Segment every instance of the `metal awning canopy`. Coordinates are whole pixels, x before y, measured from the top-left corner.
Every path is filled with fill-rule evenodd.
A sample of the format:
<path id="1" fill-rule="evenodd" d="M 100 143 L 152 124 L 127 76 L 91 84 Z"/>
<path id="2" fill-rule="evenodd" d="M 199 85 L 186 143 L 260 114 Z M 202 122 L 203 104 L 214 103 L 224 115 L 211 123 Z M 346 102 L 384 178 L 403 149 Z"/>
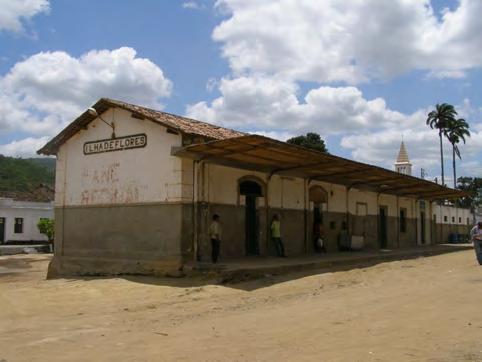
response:
<path id="1" fill-rule="evenodd" d="M 255 171 L 259 171 L 274 175 L 291 176 L 316 180 L 372 191 L 427 200 L 448 199 L 456 199 L 467 195 L 462 191 L 448 188 L 429 181 L 402 174 L 379 167 L 350 160 L 329 154 L 319 152 L 258 135 L 248 135 L 238 137 L 187 146 L 173 150 L 173 154 L 180 157 L 221 165 Z"/>

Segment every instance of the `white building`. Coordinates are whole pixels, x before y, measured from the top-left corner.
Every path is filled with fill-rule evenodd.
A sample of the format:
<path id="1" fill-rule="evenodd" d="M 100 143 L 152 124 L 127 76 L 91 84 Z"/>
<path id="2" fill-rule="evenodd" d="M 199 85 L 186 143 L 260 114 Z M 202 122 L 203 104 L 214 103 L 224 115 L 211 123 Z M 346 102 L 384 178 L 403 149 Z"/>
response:
<path id="1" fill-rule="evenodd" d="M 209 225 L 213 214 L 220 214 L 223 230 L 221 257 L 240 257 L 246 255 L 271 255 L 275 252 L 268 226 L 274 214 L 280 216 L 285 247 L 287 256 L 313 254 L 316 232 L 322 232 L 328 252 L 336 251 L 341 244 L 356 244 L 366 249 L 395 248 L 445 242 L 436 224 L 436 200 L 453 199 L 463 196 L 463 192 L 407 175 L 300 147 L 257 135 L 252 135 L 110 99 L 101 99 L 92 107 L 97 111 L 86 111 L 43 147 L 38 153 L 57 156 L 55 198 L 56 242 L 55 255 L 49 269 L 49 275 L 70 274 L 165 273 L 181 270 L 186 261 L 195 259 L 208 260 L 210 252 Z M 455 224 L 463 231 L 468 226 Z"/>
<path id="2" fill-rule="evenodd" d="M 43 185 L 32 192 L 21 193 L 21 192 L 16 193 L 0 192 L 0 244 L 9 243 L 31 243 L 48 241 L 46 236 L 40 233 L 37 226 L 38 222 L 43 218 L 53 218 L 54 214 L 53 209 L 53 190 L 48 191 Z"/>
<path id="3" fill-rule="evenodd" d="M 465 234 L 468 226 L 472 224 L 474 216 L 469 209 L 459 208 L 453 205 L 445 204 L 441 202 L 433 202 L 430 206 L 432 213 L 432 240 L 451 241 L 451 235 L 458 234 Z M 411 176 L 412 174 L 412 164 L 409 159 L 405 144 L 402 140 L 397 158 L 394 164 L 396 172 Z M 420 211 L 425 213 L 425 209 Z"/>

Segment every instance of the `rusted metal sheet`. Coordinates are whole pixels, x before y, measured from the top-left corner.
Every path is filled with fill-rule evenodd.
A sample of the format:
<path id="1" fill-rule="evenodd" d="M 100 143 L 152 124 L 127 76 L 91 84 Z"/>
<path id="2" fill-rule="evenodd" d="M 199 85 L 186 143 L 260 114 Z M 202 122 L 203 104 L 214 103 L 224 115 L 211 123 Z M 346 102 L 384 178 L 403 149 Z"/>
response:
<path id="1" fill-rule="evenodd" d="M 353 187 L 367 187 L 381 193 L 413 197 L 430 200 L 441 199 L 453 199 L 465 196 L 464 192 L 446 187 L 411 176 L 402 174 L 379 167 L 350 160 L 329 154 L 316 151 L 257 135 L 245 135 L 238 137 L 187 146 L 173 153 L 178 156 L 203 160 L 210 163 L 283 175 L 307 178 Z"/>

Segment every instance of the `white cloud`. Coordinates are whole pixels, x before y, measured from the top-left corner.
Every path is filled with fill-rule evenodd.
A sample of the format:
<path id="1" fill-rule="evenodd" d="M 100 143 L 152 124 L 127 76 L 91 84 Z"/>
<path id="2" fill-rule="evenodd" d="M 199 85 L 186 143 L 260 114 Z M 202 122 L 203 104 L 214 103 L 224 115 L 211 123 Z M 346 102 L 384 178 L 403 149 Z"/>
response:
<path id="1" fill-rule="evenodd" d="M 102 97 L 118 98 L 126 101 L 162 109 L 161 99 L 170 96 L 172 84 L 159 67 L 148 59 L 137 57 L 135 49 L 125 47 L 113 50 L 94 50 L 76 58 L 64 52 L 40 52 L 14 65 L 7 74 L 0 79 L 0 128 L 5 132 L 21 132 L 33 135 L 43 135 L 52 136 L 86 108 Z"/>
<path id="2" fill-rule="evenodd" d="M 343 136 L 341 142 L 341 146 L 350 150 L 353 158 L 358 161 L 378 164 L 391 169 L 397 155 L 401 140 L 403 136 L 410 160 L 414 164 L 413 171 L 414 175 L 420 175 L 420 168 L 432 170 L 432 178 L 436 176 L 440 179 L 440 150 L 438 134 L 436 130 L 431 130 L 425 123 L 425 113 L 420 111 L 409 117 L 417 122 L 407 121 L 411 124 L 409 128 L 401 127 L 388 127 L 378 131 L 364 132 Z M 480 176 L 481 170 L 480 159 L 482 155 L 480 145 L 482 141 L 482 132 L 472 130 L 472 136 L 468 138 L 466 144 L 459 144 L 463 160 L 456 159 L 457 166 L 463 173 Z M 452 146 L 445 138 L 443 142 L 446 183 L 450 185 L 447 181 L 452 173 Z M 471 165 L 478 164 L 478 173 Z"/>
<path id="3" fill-rule="evenodd" d="M 420 109 L 408 115 L 389 108 L 383 98 L 366 99 L 358 88 L 351 86 L 340 86 L 340 83 L 350 85 L 377 79 L 388 79 L 415 70 L 426 71 L 426 78 L 465 78 L 467 69 L 482 68 L 482 24 L 479 20 L 482 9 L 482 2 L 477 0 L 461 0 L 453 10 L 445 9 L 438 14 L 434 12 L 430 0 L 397 0 L 386 2 L 375 0 L 323 0 L 268 0 L 261 2 L 253 0 L 218 0 L 216 6 L 227 18 L 213 30 L 213 39 L 221 43 L 223 55 L 229 62 L 232 73 L 219 81 L 219 97 L 210 102 L 200 102 L 188 106 L 186 112 L 189 116 L 225 126 L 282 139 L 309 131 L 319 132 L 329 142 L 331 135 L 342 135 L 341 146 L 351 151 L 353 158 L 391 168 L 398 151 L 403 133 L 415 167 L 436 170 L 440 162 L 437 133 L 426 126 L 425 121 L 429 109 Z M 477 145 L 482 123 L 473 123 L 472 127 L 475 133 L 465 146 L 461 146 L 464 159 L 461 168 L 480 157 Z M 470 102 L 465 101 L 458 107 L 461 117 L 475 120 Z M 312 89 L 302 96 L 299 84 L 304 81 L 315 83 Z M 449 144 L 445 146 L 447 169 L 450 165 L 451 149 Z"/>
<path id="4" fill-rule="evenodd" d="M 322 86 L 312 89 L 300 100 L 297 83 L 279 79 L 262 77 L 240 77 L 233 79 L 225 78 L 221 80 L 219 90 L 222 95 L 211 102 L 201 102 L 188 106 L 186 112 L 188 116 L 224 126 L 264 135 L 282 140 L 311 131 L 319 133 L 329 142 L 331 135 L 342 135 L 341 146 L 350 151 L 354 160 L 380 165 L 391 169 L 399 148 L 403 134 L 414 168 L 414 173 L 419 174 L 420 166 L 433 172 L 439 168 L 439 146 L 437 133 L 426 125 L 426 118 L 430 108 L 421 109 L 411 114 L 406 114 L 390 109 L 383 98 L 366 99 L 360 90 L 354 87 L 332 87 Z M 480 159 L 480 144 L 482 144 L 482 123 L 471 123 L 473 136 L 464 145 L 460 145 L 463 160 L 458 162 L 462 171 L 466 170 L 465 163 Z M 457 108 L 460 116 L 469 119 L 479 119 L 477 111 L 466 98 Z M 444 141 L 447 175 L 451 173 L 451 145 Z"/>
<path id="5" fill-rule="evenodd" d="M 44 137 L 35 138 L 31 137 L 28 137 L 18 141 L 13 141 L 7 144 L 0 145 L 0 154 L 3 155 L 17 157 L 38 157 L 35 151 L 42 147 L 48 141 L 48 137 Z"/>
<path id="6" fill-rule="evenodd" d="M 415 69 L 426 70 L 437 76 L 461 77 L 464 70 L 482 67 L 482 23 L 480 19 L 482 4 L 481 0 L 461 0 L 457 8 L 452 11 L 446 9 L 440 14 L 435 14 L 429 0 L 395 0 L 391 1 L 361 0 L 269 0 L 263 1 L 217 0 L 217 6 L 229 12 L 230 17 L 215 28 L 213 38 L 222 44 L 223 54 L 228 60 L 235 75 L 258 74 L 275 75 L 294 80 L 326 82 L 342 81 L 351 84 L 371 79 L 392 77 Z"/>
<path id="7" fill-rule="evenodd" d="M 194 1 L 187 1 L 182 4 L 182 7 L 186 9 L 191 9 L 196 10 L 203 9 L 204 7 L 204 5 Z"/>
<path id="8" fill-rule="evenodd" d="M 429 79 L 445 79 L 449 78 L 454 79 L 462 79 L 466 78 L 466 74 L 464 71 L 460 70 L 433 70 L 428 73 L 426 78 Z"/>
<path id="9" fill-rule="evenodd" d="M 29 20 L 36 15 L 40 13 L 48 13 L 50 9 L 48 0 L 0 0 L 0 31 L 5 30 L 5 31 L 20 32 L 24 31 L 23 23 Z"/>
<path id="10" fill-rule="evenodd" d="M 266 132 L 287 130 L 291 132 L 315 131 L 327 135 L 368 127 L 381 127 L 385 125 L 403 122 L 406 117 L 398 112 L 388 109 L 382 97 L 367 101 L 363 96 L 361 91 L 354 87 L 320 87 L 309 91 L 301 102 L 297 97 L 298 89 L 295 83 L 271 78 L 241 77 L 233 79 L 222 79 L 219 88 L 222 96 L 209 103 L 203 102 L 188 106 L 187 114 L 192 117 L 229 127 L 247 129 Z"/>

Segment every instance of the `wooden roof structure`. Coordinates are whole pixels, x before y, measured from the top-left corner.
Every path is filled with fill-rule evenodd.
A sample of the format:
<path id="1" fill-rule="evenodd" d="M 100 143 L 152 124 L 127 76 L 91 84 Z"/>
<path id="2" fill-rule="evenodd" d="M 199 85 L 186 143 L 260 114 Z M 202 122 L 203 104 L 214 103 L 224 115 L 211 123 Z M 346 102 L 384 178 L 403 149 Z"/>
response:
<path id="1" fill-rule="evenodd" d="M 435 183 L 375 166 L 350 160 L 344 158 L 294 145 L 257 135 L 246 135 L 242 136 L 192 145 L 173 150 L 173 155 L 226 166 L 281 175 L 305 178 L 343 185 L 349 188 L 354 188 L 395 195 L 427 200 L 454 199 L 466 196 L 464 192 L 439 185 Z"/>

